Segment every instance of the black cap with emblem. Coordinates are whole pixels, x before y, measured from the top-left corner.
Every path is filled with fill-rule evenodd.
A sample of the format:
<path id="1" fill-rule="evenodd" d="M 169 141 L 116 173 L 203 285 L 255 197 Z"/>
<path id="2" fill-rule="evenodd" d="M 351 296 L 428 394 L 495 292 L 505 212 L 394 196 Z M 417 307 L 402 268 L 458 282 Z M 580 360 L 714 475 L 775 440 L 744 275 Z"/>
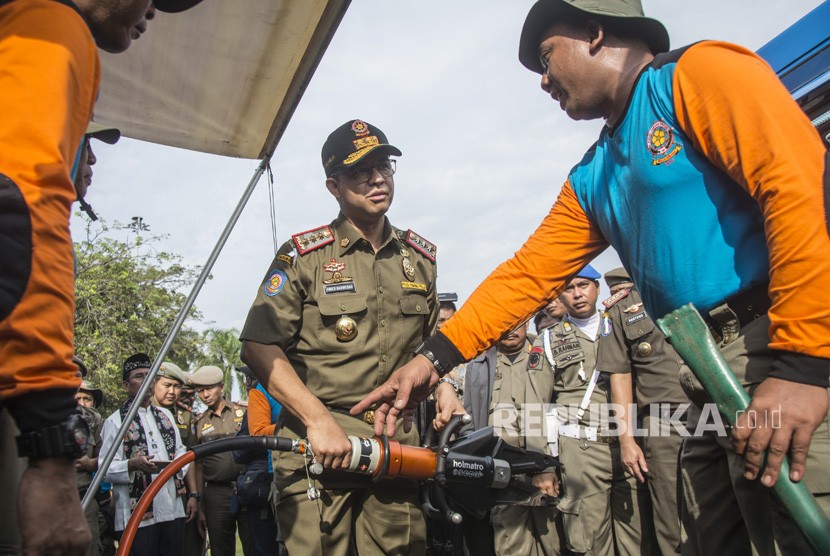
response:
<path id="1" fill-rule="evenodd" d="M 377 127 L 362 120 L 356 119 L 345 123 L 332 132 L 328 137 L 322 148 L 322 161 L 327 178 L 344 169 L 354 165 L 371 152 L 380 149 L 385 149 L 387 153 L 400 157 L 403 153 L 396 147 L 390 145 L 384 133 Z"/>
<path id="2" fill-rule="evenodd" d="M 127 358 L 124 362 L 122 368 L 122 377 L 125 381 L 131 371 L 138 368 L 146 368 L 148 369 L 152 367 L 152 361 L 148 355 L 144 353 L 136 353 Z"/>

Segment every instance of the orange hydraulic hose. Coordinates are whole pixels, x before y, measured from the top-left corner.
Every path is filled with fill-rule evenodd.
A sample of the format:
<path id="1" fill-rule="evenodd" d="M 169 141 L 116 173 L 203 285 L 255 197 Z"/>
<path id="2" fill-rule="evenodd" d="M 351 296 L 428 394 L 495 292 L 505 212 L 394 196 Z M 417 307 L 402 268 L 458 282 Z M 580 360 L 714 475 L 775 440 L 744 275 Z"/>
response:
<path id="1" fill-rule="evenodd" d="M 117 556 L 126 556 L 128 555 L 138 528 L 142 518 L 148 509 L 159 490 L 180 470 L 186 465 L 194 461 L 196 457 L 195 453 L 191 450 L 186 452 L 174 460 L 160 472 L 158 476 L 152 481 L 141 497 L 126 526 L 120 541 Z"/>

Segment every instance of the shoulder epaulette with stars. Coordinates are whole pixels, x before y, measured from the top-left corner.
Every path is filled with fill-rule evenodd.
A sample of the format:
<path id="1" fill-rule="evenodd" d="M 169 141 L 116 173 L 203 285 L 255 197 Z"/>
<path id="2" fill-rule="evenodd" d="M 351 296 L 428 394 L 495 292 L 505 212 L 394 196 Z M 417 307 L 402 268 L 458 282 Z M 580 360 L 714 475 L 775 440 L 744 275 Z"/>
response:
<path id="1" fill-rule="evenodd" d="M 607 299 L 602 302 L 606 309 L 608 309 L 616 303 L 627 296 L 628 296 L 630 290 L 624 289 L 620 290 Z"/>
<path id="2" fill-rule="evenodd" d="M 414 232 L 410 229 L 405 233 L 404 242 L 408 244 L 431 261 L 436 261 L 437 247 L 433 244 Z"/>
<path id="3" fill-rule="evenodd" d="M 297 234 L 291 236 L 297 248 L 300 255 L 304 255 L 319 248 L 334 242 L 334 235 L 329 226 L 325 225 L 308 231 Z"/>

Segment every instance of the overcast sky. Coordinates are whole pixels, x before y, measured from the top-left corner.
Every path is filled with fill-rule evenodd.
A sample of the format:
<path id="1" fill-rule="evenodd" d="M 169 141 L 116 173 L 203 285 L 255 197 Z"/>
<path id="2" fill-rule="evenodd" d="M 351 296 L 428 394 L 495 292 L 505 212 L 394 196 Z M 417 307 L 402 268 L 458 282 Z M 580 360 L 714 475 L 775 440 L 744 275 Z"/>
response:
<path id="1" fill-rule="evenodd" d="M 438 246 L 439 291 L 457 291 L 462 302 L 493 269 L 515 252 L 549 211 L 568 172 L 597 137 L 602 122 L 572 122 L 539 87 L 539 76 L 523 68 L 517 60 L 518 35 L 532 0 L 420 0 L 416 2 L 353 0 L 271 161 L 275 179 L 276 224 L 279 244 L 293 234 L 328 223 L 337 215 L 338 205 L 326 190 L 319 152 L 328 133 L 349 119 L 361 118 L 381 128 L 402 152 L 395 177 L 395 200 L 388 216 L 396 227 L 415 230 Z M 232 159 L 123 139 L 115 147 L 94 142 L 98 162 L 88 199 L 102 218 L 128 223 L 133 216 L 141 216 L 153 234 L 166 234 L 162 249 L 182 255 L 188 265 L 203 265 L 257 165 L 257 161 Z M 646 13 L 666 24 L 674 48 L 702 39 L 727 40 L 755 50 L 821 3 L 817 0 L 643 1 Z M 195 304 L 219 327 L 241 327 L 260 282 L 274 256 L 267 182 L 263 178 Z M 594 262 L 600 273 L 620 265 L 616 253 L 609 249 Z M 72 217 L 74 239 L 84 239 L 87 223 L 83 218 Z M 129 231 L 116 231 L 114 236 L 128 238 Z"/>

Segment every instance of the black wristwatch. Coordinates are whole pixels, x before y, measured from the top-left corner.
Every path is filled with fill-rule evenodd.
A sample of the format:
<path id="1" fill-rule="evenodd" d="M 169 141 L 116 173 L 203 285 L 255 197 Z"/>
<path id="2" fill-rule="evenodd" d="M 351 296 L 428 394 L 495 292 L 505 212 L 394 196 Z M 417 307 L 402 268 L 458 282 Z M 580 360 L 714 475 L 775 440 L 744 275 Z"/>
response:
<path id="1" fill-rule="evenodd" d="M 421 355 L 427 358 L 434 366 L 441 377 L 448 373 L 451 369 L 449 368 L 438 359 L 432 351 L 425 347 L 425 343 L 421 343 L 414 351 L 414 355 Z"/>
<path id="2" fill-rule="evenodd" d="M 202 494 L 198 492 L 192 492 L 188 493 L 188 498 L 192 498 L 198 500 L 196 501 L 201 501 L 202 497 Z"/>
<path id="3" fill-rule="evenodd" d="M 90 433 L 88 425 L 79 412 L 73 412 L 61 423 L 52 426 L 23 433 L 16 438 L 19 456 L 35 459 L 65 456 L 71 459 L 77 459 L 85 454 L 90 440 Z"/>

